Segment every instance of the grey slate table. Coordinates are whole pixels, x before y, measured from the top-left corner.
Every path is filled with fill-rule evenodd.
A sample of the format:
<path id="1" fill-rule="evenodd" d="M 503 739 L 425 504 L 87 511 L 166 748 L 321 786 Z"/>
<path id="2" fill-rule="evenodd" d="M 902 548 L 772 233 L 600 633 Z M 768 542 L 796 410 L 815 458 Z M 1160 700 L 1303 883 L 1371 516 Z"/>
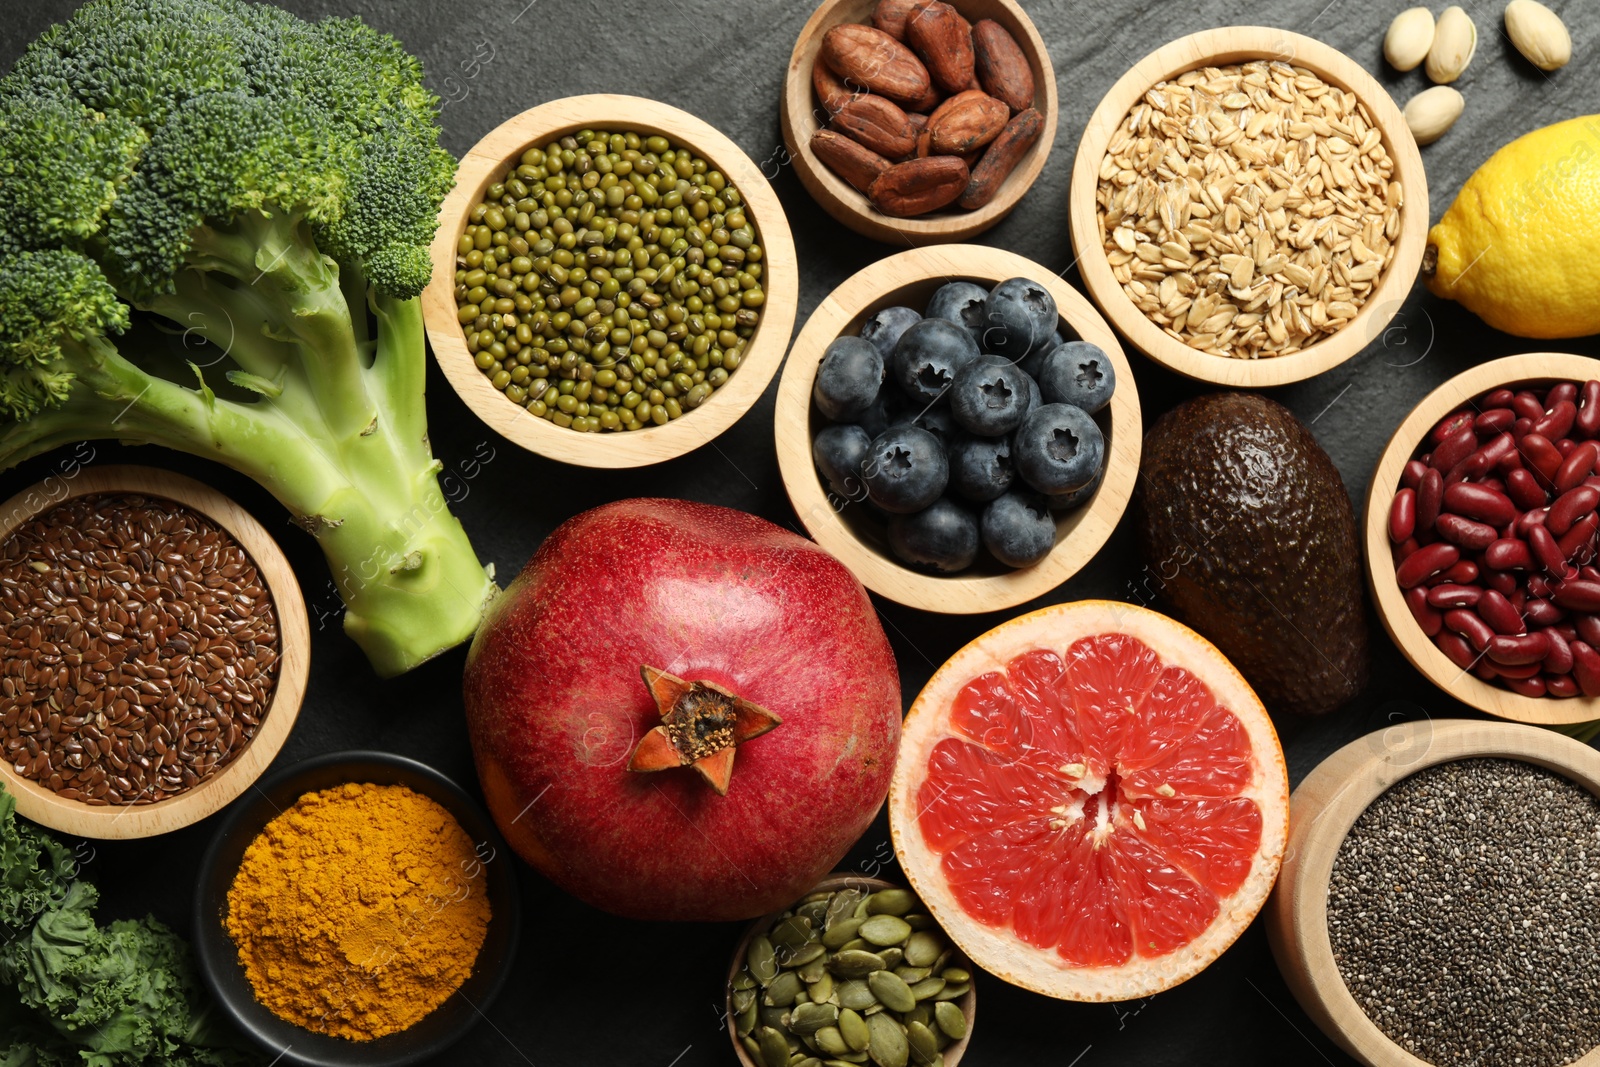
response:
<path id="1" fill-rule="evenodd" d="M 396 35 L 427 62 L 429 83 L 450 101 L 443 112 L 444 145 L 459 155 L 509 114 L 566 95 L 609 90 L 654 97 L 707 118 L 757 160 L 782 159 L 777 99 L 790 48 L 813 5 L 805 0 L 485 0 L 469 5 L 403 0 L 281 0 L 304 17 L 355 14 Z M 524 867 L 525 925 L 518 972 L 481 1024 L 437 1064 L 695 1066 L 733 1063 L 720 1015 L 723 979 L 739 927 L 622 922 L 578 904 Z M 1157 998 L 1121 1005 L 1076 1005 L 1047 999 L 983 978 L 971 1067 L 1352 1063 L 1298 1008 L 1278 975 L 1259 922 L 1201 976 Z M 1382 31 L 1404 3 L 1357 0 L 1023 0 L 1049 46 L 1062 98 L 1056 142 L 1044 174 L 1013 216 L 977 240 L 1016 251 L 1079 284 L 1067 233 L 1067 185 L 1081 127 L 1104 92 L 1135 61 L 1166 40 L 1207 27 L 1263 23 L 1313 35 L 1355 57 L 1402 102 L 1428 84 L 1420 71 L 1398 76 L 1381 61 Z M 429 418 L 435 453 L 455 475 L 455 507 L 481 555 L 508 581 L 555 526 L 579 511 L 621 496 L 664 495 L 725 504 L 799 529 L 780 481 L 771 435 L 774 387 L 714 448 L 645 471 L 593 473 L 543 460 L 500 440 L 469 412 L 430 365 Z M 381 748 L 424 760 L 476 789 L 459 697 L 460 649 L 396 681 L 378 682 L 338 626 L 326 565 L 312 542 L 288 526 L 283 508 L 253 483 L 218 466 L 153 448 L 127 449 L 98 442 L 96 459 L 165 465 L 207 480 L 248 507 L 277 535 L 301 579 L 313 615 L 313 669 L 304 711 L 277 764 L 343 748 Z M 1418 286 L 1388 329 L 1357 357 L 1317 379 L 1271 392 L 1310 426 L 1337 464 L 1358 507 L 1383 444 L 1407 411 L 1440 382 L 1479 360 L 1546 347 L 1600 356 L 1596 338 L 1543 345 L 1502 335 Z M 1500 31 L 1501 0 L 1464 2 L 1481 30 L 1479 53 L 1458 85 L 1468 99 L 1465 114 L 1443 141 L 1424 149 L 1435 221 L 1471 172 L 1501 143 L 1548 123 L 1600 110 L 1600 84 L 1594 77 L 1600 10 L 1591 0 L 1548 0 L 1565 15 L 1576 45 L 1572 66 L 1548 77 L 1522 61 Z M 187 931 L 195 870 L 215 820 L 158 839 L 99 845 L 88 873 L 101 887 L 103 919 L 151 913 Z M 1374 621 L 1373 681 L 1364 696 L 1325 720 L 1279 722 L 1294 782 L 1346 741 L 1396 720 L 1466 714 L 1407 665 Z M 819 210 L 787 167 L 774 180 L 794 231 L 803 273 L 797 327 L 834 285 L 893 248 L 856 237 Z M 877 599 L 899 662 L 907 706 L 939 662 L 1006 616 L 934 617 Z M 1126 522 L 1085 572 L 1036 604 L 1093 597 L 1128 599 L 1139 566 Z M 0 28 L 0 66 L 8 67 L 28 40 L 75 8 L 76 0 L 5 0 Z M 1198 387 L 1130 352 L 1147 424 Z M 896 878 L 885 820 L 879 818 L 845 865 Z M 48 455 L 0 476 L 1 499 L 53 469 Z"/>

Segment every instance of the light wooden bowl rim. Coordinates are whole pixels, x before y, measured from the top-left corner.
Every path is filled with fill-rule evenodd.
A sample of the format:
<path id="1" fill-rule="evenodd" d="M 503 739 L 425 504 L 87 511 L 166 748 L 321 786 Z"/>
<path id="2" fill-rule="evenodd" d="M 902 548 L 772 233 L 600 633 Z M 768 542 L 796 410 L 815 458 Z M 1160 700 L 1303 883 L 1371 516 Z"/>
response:
<path id="1" fill-rule="evenodd" d="M 731 140 L 700 118 L 658 101 L 619 94 L 591 94 L 556 99 L 512 116 L 482 138 L 459 162 L 455 185 L 440 209 L 440 225 L 431 247 L 433 277 L 422 296 L 427 335 L 440 368 L 464 403 L 496 432 L 529 451 L 577 466 L 617 469 L 639 467 L 673 459 L 706 444 L 736 423 L 759 399 L 782 362 L 797 311 L 799 269 L 790 228 L 781 203 L 756 164 Z M 454 297 L 456 246 L 472 206 L 524 150 L 585 128 L 660 134 L 708 159 L 741 191 L 763 250 L 765 303 L 739 369 L 697 409 L 662 426 L 615 433 L 579 433 L 533 415 L 498 392 L 476 366 L 462 335 Z"/>
<path id="2" fill-rule="evenodd" d="M 1328 885 L 1339 848 L 1361 813 L 1383 792 L 1409 775 L 1441 763 L 1467 758 L 1500 757 L 1529 762 L 1562 774 L 1600 796 L 1600 751 L 1561 734 L 1532 726 L 1492 721 L 1423 719 L 1380 729 L 1341 748 L 1316 767 L 1291 795 L 1291 837 L 1278 881 L 1264 911 L 1269 942 L 1283 976 L 1302 1007 L 1331 1039 L 1369 1067 L 1433 1067 L 1386 1036 L 1359 1006 L 1339 974 L 1327 928 Z M 1600 1067 L 1600 1047 L 1575 1060 L 1571 1067 Z"/>
<path id="3" fill-rule="evenodd" d="M 174 501 L 213 520 L 241 545 L 255 564 L 276 611 L 280 645 L 279 672 L 272 699 L 255 737 L 231 763 L 198 785 L 178 795 L 146 805 L 91 806 L 56 795 L 46 787 L 17 775 L 8 761 L 0 761 L 0 779 L 15 798 L 17 812 L 35 822 L 69 835 L 102 840 L 151 837 L 193 824 L 226 806 L 259 778 L 280 751 L 298 717 L 308 677 L 310 646 L 308 619 L 299 583 L 277 543 L 251 514 L 220 492 L 191 478 L 161 469 L 132 465 L 83 466 L 73 475 L 53 475 L 0 503 L 0 544 L 21 524 L 65 502 L 89 494 L 140 494 Z"/>
<path id="4" fill-rule="evenodd" d="M 797 338 L 779 384 L 774 422 L 778 460 L 785 488 L 798 517 L 816 542 L 846 565 L 866 587 L 906 606 L 944 613 L 978 613 L 1014 607 L 1049 592 L 1079 572 L 1107 542 L 1128 505 L 1138 473 L 1143 430 L 1136 381 L 1114 333 L 1084 296 L 1053 272 L 1013 252 L 981 245 L 942 245 L 908 250 L 875 262 L 844 281 L 818 305 Z M 1116 371 L 1116 390 L 1108 407 L 1110 425 L 1103 482 L 1087 504 L 1057 517 L 1058 539 L 1049 556 L 1033 566 L 994 575 L 935 576 L 914 571 L 863 543 L 837 513 L 811 459 L 811 392 L 818 364 L 827 346 L 869 310 L 887 304 L 887 294 L 910 285 L 973 278 L 988 286 L 1012 277 L 1025 277 L 1043 284 L 1055 298 L 1060 316 L 1080 338 L 1103 348 Z"/>
<path id="5" fill-rule="evenodd" d="M 1400 309 L 1420 270 L 1429 222 L 1428 188 L 1421 156 L 1400 111 L 1383 87 L 1354 60 L 1320 41 L 1291 31 L 1255 26 L 1238 26 L 1201 31 L 1175 40 L 1148 55 L 1127 72 L 1104 97 L 1085 126 L 1074 163 L 1069 194 L 1069 221 L 1074 253 L 1090 295 L 1120 333 L 1152 360 L 1186 377 L 1230 387 L 1261 388 L 1283 385 L 1319 375 L 1357 354 L 1379 335 Z M 1195 68 L 1245 62 L 1256 59 L 1286 59 L 1351 92 L 1366 104 L 1395 164 L 1405 197 L 1394 258 L 1370 297 L 1347 327 L 1295 354 L 1264 359 L 1235 359 L 1198 351 L 1167 335 L 1130 301 L 1113 275 L 1103 247 L 1095 201 L 1099 168 L 1112 134 L 1142 95 L 1158 82 Z"/>
<path id="6" fill-rule="evenodd" d="M 733 953 L 727 980 L 724 1003 L 726 1026 L 736 1057 L 743 1067 L 760 1067 L 748 1054 L 742 1045 L 735 1026 L 735 1014 L 732 1004 L 732 983 L 744 963 L 749 944 L 756 936 L 769 930 L 783 913 L 782 909 L 753 921 L 746 929 Z M 958 1002 L 967 1022 L 967 1034 L 953 1042 L 941 1053 L 946 1067 L 956 1067 L 966 1050 L 975 1027 L 976 1009 L 976 969 L 969 963 L 969 970 L 973 972 L 973 979 L 966 994 Z M 881 879 L 847 871 L 835 871 L 819 882 L 810 892 L 829 891 L 847 888 L 864 888 L 872 891 L 907 887 Z M 959 950 L 952 939 L 945 935 L 951 946 Z"/>
<path id="7" fill-rule="evenodd" d="M 1424 634 L 1405 603 L 1394 574 L 1387 528 L 1387 515 L 1403 469 L 1431 429 L 1450 412 L 1497 388 L 1536 382 L 1600 379 L 1600 360 L 1564 353 L 1528 353 L 1510 356 L 1477 365 L 1443 383 L 1420 402 L 1398 427 L 1381 456 L 1368 487 L 1363 523 L 1368 585 L 1385 629 L 1407 659 L 1437 687 L 1474 708 L 1503 719 L 1540 725 L 1563 725 L 1600 719 L 1600 699 L 1580 696 L 1567 698 L 1527 697 L 1489 683 L 1458 667 Z"/>
<path id="8" fill-rule="evenodd" d="M 821 125 L 816 117 L 821 106 L 815 99 L 811 76 L 825 32 L 837 24 L 868 21 L 876 0 L 823 0 L 799 32 L 783 84 L 779 115 L 788 156 L 807 191 L 828 214 L 857 233 L 879 241 L 923 245 L 966 240 L 989 229 L 1008 216 L 1033 185 L 1044 166 L 1055 141 L 1059 103 L 1055 73 L 1046 44 L 1026 12 L 1015 0 L 959 0 L 954 6 L 972 22 L 990 17 L 1010 30 L 1029 61 L 1035 78 L 1035 105 L 1044 120 L 1040 136 L 1006 180 L 993 201 L 975 211 L 945 210 L 924 216 L 902 219 L 882 214 L 862 194 L 815 157 L 809 142 Z"/>

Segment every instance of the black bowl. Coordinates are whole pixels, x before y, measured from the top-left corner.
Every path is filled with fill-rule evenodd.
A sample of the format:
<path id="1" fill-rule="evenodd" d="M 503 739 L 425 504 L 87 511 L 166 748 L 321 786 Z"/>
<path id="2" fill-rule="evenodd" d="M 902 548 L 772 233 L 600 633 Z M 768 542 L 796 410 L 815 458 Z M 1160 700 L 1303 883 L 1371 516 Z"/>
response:
<path id="1" fill-rule="evenodd" d="M 421 762 L 377 751 L 351 751 L 312 758 L 284 768 L 265 779 L 230 806 L 204 857 L 196 895 L 195 951 L 201 973 L 217 1002 L 236 1025 L 282 1063 L 316 1067 L 400 1067 L 438 1055 L 472 1029 L 503 985 L 513 964 L 520 931 L 521 903 L 515 880 L 515 860 L 486 813 L 452 780 Z M 470 976 L 455 994 L 409 1029 L 368 1041 L 355 1041 L 316 1033 L 279 1018 L 256 1000 L 226 929 L 227 895 L 246 849 L 268 822 L 306 793 L 353 782 L 404 785 L 442 804 L 478 846 L 492 910 L 486 937 Z"/>

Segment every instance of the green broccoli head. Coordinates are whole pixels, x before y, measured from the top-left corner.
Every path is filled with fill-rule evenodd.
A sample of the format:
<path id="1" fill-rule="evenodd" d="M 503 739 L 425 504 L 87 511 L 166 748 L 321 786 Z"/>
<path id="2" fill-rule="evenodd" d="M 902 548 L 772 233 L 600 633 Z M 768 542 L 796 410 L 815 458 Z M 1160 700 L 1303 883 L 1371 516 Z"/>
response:
<path id="1" fill-rule="evenodd" d="M 309 23 L 275 7 L 234 0 L 90 0 L 72 18 L 35 41 L 0 82 L 0 251 L 69 249 L 96 260 L 119 290 L 137 303 L 171 292 L 201 226 L 226 227 L 242 212 L 288 213 L 308 219 L 320 250 L 360 270 L 381 293 L 403 299 L 417 295 L 427 282 L 427 247 L 436 226 L 438 206 L 453 180 L 454 162 L 438 143 L 437 98 L 424 88 L 420 63 L 393 39 L 352 18 Z"/>
<path id="2" fill-rule="evenodd" d="M 54 249 L 19 253 L 0 259 L 0 392 L 0 412 L 19 423 L 65 400 L 76 376 L 72 368 L 81 348 L 108 333 L 119 333 L 128 326 L 128 311 L 96 263 L 77 252 Z"/>

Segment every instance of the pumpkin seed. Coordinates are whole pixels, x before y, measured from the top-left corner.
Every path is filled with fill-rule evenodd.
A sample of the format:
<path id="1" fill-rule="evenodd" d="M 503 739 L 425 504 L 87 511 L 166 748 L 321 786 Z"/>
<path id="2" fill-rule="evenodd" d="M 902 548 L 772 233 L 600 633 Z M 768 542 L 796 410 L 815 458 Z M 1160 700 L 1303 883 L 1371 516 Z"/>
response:
<path id="1" fill-rule="evenodd" d="M 809 1003 L 811 999 L 807 990 L 803 988 L 796 994 L 795 1005 Z"/>
<path id="2" fill-rule="evenodd" d="M 915 1006 L 917 998 L 910 987 L 898 976 L 887 970 L 879 970 L 871 973 L 867 978 L 868 986 L 876 997 L 887 1007 L 895 1011 L 911 1011 Z"/>
<path id="3" fill-rule="evenodd" d="M 837 1026 L 828 1026 L 820 1029 L 814 1034 L 814 1040 L 819 1050 L 831 1056 L 839 1056 L 851 1051 L 847 1045 Z"/>
<path id="4" fill-rule="evenodd" d="M 837 976 L 849 978 L 861 978 L 884 969 L 886 963 L 880 955 L 860 949 L 844 949 L 830 957 L 828 967 Z"/>
<path id="5" fill-rule="evenodd" d="M 752 990 L 756 988 L 756 982 L 754 978 L 746 967 L 739 972 L 732 981 L 731 985 L 734 990 Z"/>
<path id="6" fill-rule="evenodd" d="M 758 1021 L 758 1015 L 759 1007 L 752 992 L 751 1000 L 748 1005 L 738 1013 L 735 1023 L 735 1029 L 737 1034 L 742 1037 L 746 1037 L 752 1033 Z"/>
<path id="7" fill-rule="evenodd" d="M 932 970 L 936 973 L 942 973 L 945 968 L 955 959 L 955 951 L 953 947 L 946 947 L 941 953 L 932 965 Z"/>
<path id="8" fill-rule="evenodd" d="M 926 1026 L 932 1026 L 934 1019 L 933 1012 L 928 1003 L 919 1002 L 916 1007 L 902 1016 L 902 1022 L 908 1025 L 914 1021 L 919 1022 Z"/>
<path id="9" fill-rule="evenodd" d="M 939 1047 L 934 1033 L 925 1025 L 919 1022 L 911 1022 L 906 1025 L 906 1039 L 913 1059 L 920 1064 L 930 1064 L 939 1054 Z"/>
<path id="10" fill-rule="evenodd" d="M 826 890 L 819 890 L 806 895 L 802 900 L 802 905 L 808 905 L 819 901 L 826 905 L 835 895 L 832 891 Z"/>
<path id="11" fill-rule="evenodd" d="M 866 899 L 869 914 L 887 914 L 897 916 L 906 916 L 918 902 L 916 895 L 906 889 L 892 888 L 878 891 Z"/>
<path id="12" fill-rule="evenodd" d="M 763 1063 L 760 1045 L 752 1036 L 742 1036 L 740 1040 L 743 1047 L 755 1063 L 759 1064 Z"/>
<path id="13" fill-rule="evenodd" d="M 971 981 L 971 975 L 969 971 L 960 967 L 948 967 L 939 972 L 948 981 L 952 983 L 966 983 Z"/>
<path id="14" fill-rule="evenodd" d="M 757 996 L 754 989 L 736 989 L 731 992 L 730 1001 L 734 1014 L 742 1014 L 751 1005 L 755 1003 Z"/>
<path id="15" fill-rule="evenodd" d="M 751 941 L 747 954 L 747 965 L 755 980 L 764 987 L 775 979 L 778 973 L 778 967 L 772 942 L 767 937 L 759 935 Z"/>
<path id="16" fill-rule="evenodd" d="M 908 923 L 903 919 L 891 914 L 875 914 L 862 923 L 858 931 L 859 936 L 878 946 L 892 946 L 899 945 L 911 935 L 912 930 Z"/>
<path id="17" fill-rule="evenodd" d="M 865 981 L 854 979 L 837 983 L 835 990 L 840 1007 L 859 1011 L 867 1009 L 876 1003 L 876 999 Z"/>
<path id="18" fill-rule="evenodd" d="M 781 1028 L 786 1025 L 787 1009 L 775 1006 L 758 1006 L 758 1018 L 761 1025 L 776 1028 Z"/>
<path id="19" fill-rule="evenodd" d="M 905 962 L 917 967 L 930 968 L 937 959 L 943 948 L 942 940 L 935 934 L 925 931 L 916 931 L 911 934 L 904 946 Z"/>
<path id="20" fill-rule="evenodd" d="M 834 894 L 826 909 L 824 924 L 824 929 L 831 930 L 836 924 L 853 916 L 856 908 L 864 898 L 864 894 L 859 890 L 853 889 L 845 889 Z"/>
<path id="21" fill-rule="evenodd" d="M 809 985 L 815 983 L 826 971 L 826 961 L 821 954 L 794 966 L 796 972 L 802 980 Z"/>
<path id="22" fill-rule="evenodd" d="M 820 942 L 828 949 L 836 950 L 842 947 L 851 940 L 856 939 L 857 932 L 865 920 L 854 918 L 847 918 L 830 924 Z"/>
<path id="23" fill-rule="evenodd" d="M 966 994 L 970 987 L 970 983 L 948 982 L 943 989 L 934 995 L 935 1001 L 949 1001 L 958 999 Z"/>
<path id="24" fill-rule="evenodd" d="M 834 977 L 823 968 L 820 977 L 810 984 L 809 990 L 812 1002 L 819 1003 L 833 1000 L 835 989 Z"/>
<path id="25" fill-rule="evenodd" d="M 867 1018 L 870 1034 L 868 1053 L 873 1061 L 881 1067 L 906 1067 L 910 1055 L 905 1031 L 897 1021 L 888 1015 L 878 1014 Z"/>
<path id="26" fill-rule="evenodd" d="M 878 949 L 877 953 L 885 962 L 885 967 L 891 970 L 903 963 L 903 950 L 898 946 L 890 946 L 890 947 Z"/>
<path id="27" fill-rule="evenodd" d="M 861 938 L 857 937 L 846 943 L 839 951 L 860 950 L 871 951 L 874 947 Z"/>
<path id="28" fill-rule="evenodd" d="M 804 1004 L 796 1007 L 791 1014 L 789 1029 L 797 1035 L 813 1035 L 825 1026 L 834 1026 L 839 1020 L 838 1008 L 830 1004 Z"/>
<path id="29" fill-rule="evenodd" d="M 800 968 L 824 956 L 828 950 L 818 941 L 812 941 L 794 952 L 792 957 L 785 961 L 785 965 L 792 968 Z"/>
<path id="30" fill-rule="evenodd" d="M 822 1067 L 823 1062 L 820 1058 L 813 1056 L 806 1056 L 796 1061 L 792 1061 L 790 1067 Z"/>
<path id="31" fill-rule="evenodd" d="M 895 973 L 910 985 L 914 984 L 930 976 L 931 972 L 928 967 L 917 967 L 904 964 L 893 969 Z"/>
<path id="32" fill-rule="evenodd" d="M 854 1051 L 866 1050 L 870 1039 L 870 1031 L 863 1017 L 855 1011 L 843 1008 L 839 1013 L 838 1028 L 847 1045 Z"/>
<path id="33" fill-rule="evenodd" d="M 910 987 L 912 993 L 916 1000 L 921 1001 L 934 996 L 944 989 L 949 983 L 943 977 L 935 976 L 923 980 Z"/>
<path id="34" fill-rule="evenodd" d="M 777 976 L 768 986 L 762 1001 L 763 1005 L 783 1007 L 793 1004 L 802 987 L 801 977 L 791 971 L 785 971 Z"/>
<path id="35" fill-rule="evenodd" d="M 866 898 L 861 900 L 853 911 L 854 917 L 863 919 L 867 917 L 872 913 L 869 909 L 870 898 Z"/>
<path id="36" fill-rule="evenodd" d="M 869 1017 L 884 1010 L 884 1005 L 879 1002 L 875 1001 L 870 1006 L 864 1009 L 861 1013 L 864 1017 Z"/>
<path id="37" fill-rule="evenodd" d="M 775 924 L 768 936 L 775 949 L 787 949 L 792 952 L 800 948 L 809 940 L 812 931 L 810 919 L 796 915 L 792 915 Z"/>
<path id="38" fill-rule="evenodd" d="M 866 1051 L 841 1054 L 840 1059 L 853 1064 L 859 1064 L 866 1063 L 869 1057 Z"/>
<path id="39" fill-rule="evenodd" d="M 967 1035 L 967 1021 L 965 1015 L 958 1006 L 951 1002 L 937 1002 L 934 1007 L 934 1015 L 939 1029 L 952 1039 L 959 1040 Z"/>
<path id="40" fill-rule="evenodd" d="M 795 909 L 795 914 L 808 920 L 813 930 L 821 929 L 827 911 L 827 898 L 804 903 Z"/>
<path id="41" fill-rule="evenodd" d="M 788 1067 L 790 1052 L 788 1041 L 779 1030 L 771 1027 L 764 1027 L 755 1034 L 758 1043 L 760 1062 L 766 1067 Z"/>
<path id="42" fill-rule="evenodd" d="M 852 1061 L 833 1059 L 823 1061 L 823 1067 L 855 1067 Z"/>
<path id="43" fill-rule="evenodd" d="M 905 916 L 905 920 L 912 929 L 918 931 L 931 930 L 936 928 L 936 924 L 932 917 L 924 914 L 909 914 Z"/>

